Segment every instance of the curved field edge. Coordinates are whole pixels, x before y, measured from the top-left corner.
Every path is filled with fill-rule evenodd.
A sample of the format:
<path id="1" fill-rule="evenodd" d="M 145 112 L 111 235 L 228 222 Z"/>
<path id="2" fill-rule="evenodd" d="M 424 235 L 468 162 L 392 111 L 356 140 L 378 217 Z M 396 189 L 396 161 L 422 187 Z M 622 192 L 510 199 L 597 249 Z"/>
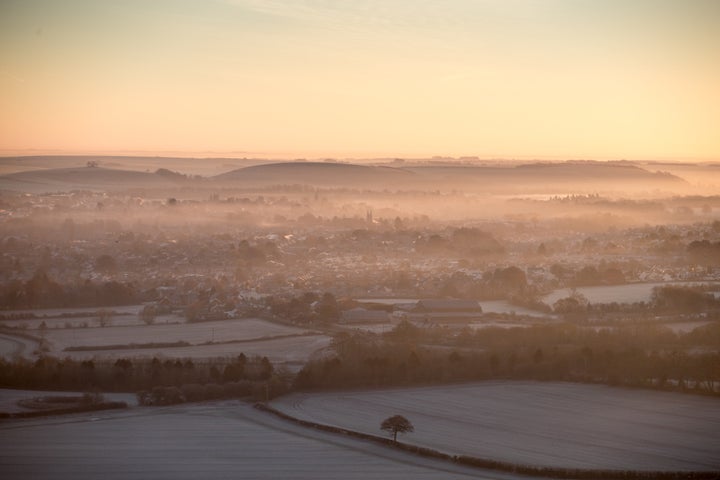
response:
<path id="1" fill-rule="evenodd" d="M 373 442 L 422 456 L 447 461 L 461 465 L 536 477 L 546 477 L 562 479 L 632 480 L 639 479 L 656 479 L 661 480 L 690 479 L 695 480 L 720 479 L 720 472 L 696 471 L 659 471 L 569 468 L 559 467 L 534 466 L 495 460 L 466 455 L 452 455 L 429 448 L 392 440 L 387 438 L 329 425 L 317 423 L 292 416 L 263 403 L 256 403 L 255 408 L 304 427 L 348 436 Z"/>

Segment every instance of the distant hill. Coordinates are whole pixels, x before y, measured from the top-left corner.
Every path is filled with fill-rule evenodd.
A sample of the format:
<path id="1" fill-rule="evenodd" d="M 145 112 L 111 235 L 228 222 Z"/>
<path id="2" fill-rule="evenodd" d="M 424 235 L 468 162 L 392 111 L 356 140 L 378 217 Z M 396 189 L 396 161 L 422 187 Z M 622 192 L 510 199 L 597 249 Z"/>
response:
<path id="1" fill-rule="evenodd" d="M 413 182 L 415 174 L 406 170 L 397 168 L 326 162 L 284 162 L 264 165 L 258 165 L 235 170 L 213 177 L 214 181 L 225 184 L 231 183 L 235 185 L 285 185 L 300 184 L 320 186 L 365 186 L 369 187 L 386 186 L 398 186 L 398 182 Z"/>
<path id="2" fill-rule="evenodd" d="M 478 189 L 494 191 L 523 192 L 567 191 L 568 187 L 576 189 L 588 187 L 598 190 L 627 189 L 637 190 L 646 189 L 674 189 L 686 187 L 687 182 L 680 177 L 664 172 L 651 172 L 633 164 L 616 162 L 563 162 L 561 163 L 535 163 L 508 167 L 472 166 L 414 166 L 405 168 L 416 173 L 428 182 L 437 182 L 463 189 Z"/>
<path id="3" fill-rule="evenodd" d="M 35 170 L 16 173 L 0 176 L 0 190 L 36 193 L 44 193 L 77 190 L 93 190 L 97 191 L 130 189 L 137 188 L 159 188 L 176 187 L 185 177 L 175 174 L 168 175 L 167 171 L 155 173 L 111 169 L 98 167 L 80 167 L 76 168 L 68 168 Z"/>
<path id="4" fill-rule="evenodd" d="M 202 179 L 187 175 L 194 162 L 203 163 L 211 159 L 181 159 L 188 170 L 178 169 L 172 162 L 180 159 L 154 159 L 157 163 L 169 166 L 141 172 L 138 167 L 149 162 L 150 157 L 101 157 L 103 163 L 93 167 L 45 168 L 41 166 L 54 164 L 53 157 L 13 158 L 0 159 L 0 164 L 17 168 L 24 165 L 28 170 L 0 176 L 0 190 L 37 193 L 77 190 L 122 190 L 138 188 L 175 188 L 190 184 L 201 189 L 222 188 L 249 188 L 279 185 L 301 185 L 366 189 L 467 191 L 509 195 L 631 192 L 687 192 L 691 185 L 680 177 L 667 172 L 652 172 L 632 162 L 596 162 L 588 161 L 502 165 L 429 165 L 407 163 L 400 167 L 327 162 L 284 162 L 255 164 Z M 214 159 L 213 169 L 239 163 L 263 161 L 244 159 Z M 77 163 L 82 157 L 61 157 L 56 159 L 58 164 Z M 111 159 L 128 166 L 122 168 L 106 168 L 114 163 Z"/>
<path id="5" fill-rule="evenodd" d="M 210 176 L 247 166 L 268 163 L 272 163 L 268 160 L 252 158 L 200 158 L 149 156 L 95 155 L 38 155 L 34 156 L 20 156 L 0 157 L 0 175 L 34 170 L 74 168 L 85 166 L 89 161 L 96 162 L 100 167 L 121 170 L 128 170 L 150 172 L 163 168 L 180 172 L 184 174 L 193 175 Z"/>

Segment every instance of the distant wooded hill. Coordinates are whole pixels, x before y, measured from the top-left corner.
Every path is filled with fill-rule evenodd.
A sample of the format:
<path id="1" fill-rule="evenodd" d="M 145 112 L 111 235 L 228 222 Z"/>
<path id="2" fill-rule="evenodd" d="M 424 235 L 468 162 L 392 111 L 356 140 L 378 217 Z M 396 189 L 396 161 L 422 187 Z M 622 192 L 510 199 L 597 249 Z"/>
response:
<path id="1" fill-rule="evenodd" d="M 152 172 L 123 168 L 107 168 L 101 156 L 98 160 L 87 160 L 87 166 L 67 168 L 44 168 L 35 162 L 28 162 L 29 170 L 0 176 L 0 190 L 37 193 L 77 190 L 121 190 L 137 188 L 151 188 L 166 189 L 189 185 L 205 188 L 254 187 L 281 185 L 304 185 L 322 187 L 404 190 L 452 190 L 518 194 L 543 193 L 576 193 L 582 189 L 596 191 L 646 191 L 661 190 L 677 192 L 688 186 L 687 182 L 678 176 L 665 172 L 653 172 L 629 162 L 586 162 L 534 163 L 522 165 L 499 166 L 417 165 L 382 166 L 327 162 L 287 162 L 269 163 L 237 168 L 215 176 L 186 174 L 182 170 L 176 171 L 174 160 L 182 160 L 178 166 L 188 166 L 189 159 L 167 159 L 167 165 Z M 138 161 L 125 163 L 129 166 L 142 164 L 149 159 L 145 157 L 128 157 Z M 68 157 L 58 157 L 58 165 L 68 163 Z M 49 165 L 48 157 L 43 157 L 43 165 Z M 0 159 L 0 163 L 7 164 L 11 159 Z M 230 160 L 223 165 L 230 167 L 234 165 Z M 106 157 L 117 161 L 121 157 Z M 14 160 L 15 169 L 21 164 Z M 207 161 L 195 158 L 195 162 Z M 77 161 L 86 157 L 75 157 Z"/>

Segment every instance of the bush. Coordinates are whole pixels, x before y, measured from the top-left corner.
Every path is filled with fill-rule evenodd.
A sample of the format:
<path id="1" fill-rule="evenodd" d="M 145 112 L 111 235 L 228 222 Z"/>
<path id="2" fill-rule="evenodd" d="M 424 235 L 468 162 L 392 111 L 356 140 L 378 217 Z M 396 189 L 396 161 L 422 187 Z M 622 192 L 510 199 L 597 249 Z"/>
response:
<path id="1" fill-rule="evenodd" d="M 185 399 L 180 389 L 173 386 L 166 387 L 158 386 L 152 389 L 150 396 L 151 405 L 169 405 L 181 403 L 185 401 Z"/>
<path id="2" fill-rule="evenodd" d="M 248 381 L 241 381 L 237 382 L 224 383 L 223 387 L 224 391 L 224 396 L 228 398 L 236 398 L 247 397 L 252 394 L 252 383 Z"/>
<path id="3" fill-rule="evenodd" d="M 202 385 L 198 384 L 185 384 L 180 387 L 183 395 L 186 401 L 190 402 L 197 401 L 201 401 L 205 399 L 205 389 Z"/>

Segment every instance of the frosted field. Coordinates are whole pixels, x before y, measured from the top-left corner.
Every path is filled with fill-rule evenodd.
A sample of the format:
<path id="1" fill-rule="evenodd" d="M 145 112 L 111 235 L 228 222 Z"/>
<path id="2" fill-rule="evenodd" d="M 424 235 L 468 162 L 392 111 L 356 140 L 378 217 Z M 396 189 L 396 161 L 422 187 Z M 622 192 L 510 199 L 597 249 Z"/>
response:
<path id="1" fill-rule="evenodd" d="M 245 319 L 195 323 L 147 325 L 135 326 L 128 326 L 48 330 L 45 335 L 53 350 L 60 353 L 65 347 L 80 346 L 123 345 L 134 343 L 169 342 L 185 341 L 193 345 L 211 342 L 219 342 L 237 340 L 246 340 L 284 335 L 296 335 L 306 333 L 302 329 L 275 324 L 262 320 L 249 318 Z"/>
<path id="2" fill-rule="evenodd" d="M 576 291 L 586 297 L 590 303 L 610 303 L 614 302 L 623 303 L 646 302 L 650 300 L 653 288 L 663 286 L 671 285 L 690 286 L 704 283 L 717 284 L 717 282 L 661 282 L 657 283 L 642 283 L 605 286 L 581 287 L 576 288 Z M 541 300 L 551 306 L 559 299 L 568 297 L 572 292 L 572 288 L 555 290 Z"/>
<path id="3" fill-rule="evenodd" d="M 240 340 L 244 341 L 282 336 L 305 334 L 306 330 L 272 323 L 262 320 L 249 318 L 243 319 L 196 323 L 141 325 L 135 326 L 114 326 L 91 328 L 65 329 L 48 329 L 45 334 L 53 353 L 60 354 L 68 347 L 79 346 L 86 347 L 112 345 L 126 345 L 144 343 L 163 343 L 184 341 L 194 345 L 215 342 L 223 342 Z"/>
<path id="4" fill-rule="evenodd" d="M 316 351 L 329 346 L 332 338 L 324 335 L 313 335 L 246 342 L 166 348 L 132 349 L 102 350 L 63 352 L 62 357 L 70 357 L 78 360 L 97 358 L 112 360 L 120 358 L 150 358 L 154 357 L 171 359 L 182 358 L 200 358 L 233 357 L 243 353 L 249 356 L 255 355 L 266 356 L 272 363 L 294 363 L 305 362 Z"/>
<path id="5" fill-rule="evenodd" d="M 497 300 L 487 301 L 481 300 L 479 302 L 484 313 L 494 313 L 509 314 L 513 312 L 519 315 L 538 316 L 547 316 L 546 314 L 519 306 L 515 306 L 504 300 Z M 356 299 L 360 303 L 374 303 L 388 305 L 411 304 L 417 303 L 420 299 L 405 299 L 371 298 L 369 299 Z"/>
<path id="6" fill-rule="evenodd" d="M 514 313 L 518 315 L 522 315 L 544 317 L 551 316 L 547 314 L 519 306 L 514 305 L 506 301 L 500 300 L 493 301 L 480 301 L 480 303 L 484 313 L 494 313 L 509 314 Z"/>
<path id="7" fill-rule="evenodd" d="M 66 480 L 127 479 L 147 480 L 222 479 L 373 480 L 415 479 L 422 480 L 499 479 L 512 480 L 524 478 L 507 474 L 470 469 L 393 450 L 383 446 L 299 427 L 238 402 L 160 408 L 135 408 L 128 410 L 0 422 L 0 466 L 3 480 L 42 479 Z"/>
<path id="8" fill-rule="evenodd" d="M 521 464 L 577 468 L 597 468 L 655 470 L 720 470 L 720 399 L 679 394 L 564 383 L 509 382 L 489 382 L 476 384 L 422 388 L 314 394 L 295 394 L 275 400 L 272 405 L 282 411 L 298 418 L 377 435 L 384 434 L 379 429 L 380 422 L 392 414 L 403 414 L 414 424 L 415 432 L 399 437 L 401 441 L 431 448 L 450 454 L 463 454 Z"/>
<path id="9" fill-rule="evenodd" d="M 37 337 L 44 336 L 50 349 L 48 353 L 61 358 L 90 359 L 145 358 L 202 358 L 235 356 L 239 354 L 267 356 L 272 362 L 283 363 L 305 362 L 315 351 L 328 347 L 331 341 L 330 337 L 294 327 L 251 318 L 211 322 L 116 326 L 62 329 L 48 328 L 44 333 L 37 330 L 26 331 Z M 31 358 L 37 347 L 37 342 L 10 334 L 0 334 L 0 356 L 8 358 L 18 355 Z M 103 346 L 129 346 L 133 344 L 172 343 L 186 341 L 190 346 L 169 347 L 102 349 Z M 69 347 L 84 347 L 83 351 L 64 351 Z"/>

